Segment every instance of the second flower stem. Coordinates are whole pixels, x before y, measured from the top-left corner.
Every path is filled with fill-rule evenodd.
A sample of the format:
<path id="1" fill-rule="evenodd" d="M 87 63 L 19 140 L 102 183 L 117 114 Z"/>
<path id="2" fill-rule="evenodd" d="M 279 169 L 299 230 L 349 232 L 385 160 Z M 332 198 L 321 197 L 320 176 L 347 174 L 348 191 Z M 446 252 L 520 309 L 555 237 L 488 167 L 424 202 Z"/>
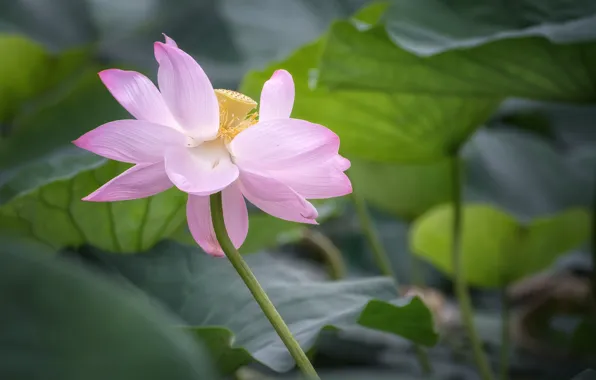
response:
<path id="1" fill-rule="evenodd" d="M 265 315 L 287 348 L 299 368 L 308 379 L 320 380 L 319 376 L 313 366 L 275 307 L 240 254 L 236 249 L 230 239 L 225 227 L 222 203 L 222 197 L 221 193 L 217 193 L 210 196 L 210 206 L 215 234 L 222 249 L 232 265 L 239 275 L 251 293 Z"/>
<path id="2" fill-rule="evenodd" d="M 451 159 L 452 201 L 453 212 L 452 231 L 452 261 L 454 276 L 454 283 L 455 293 L 459 304 L 462 321 L 471 343 L 474 358 L 476 365 L 483 380 L 492 380 L 493 376 L 485 354 L 483 350 L 482 343 L 474 326 L 472 302 L 470 298 L 466 280 L 461 252 L 462 226 L 462 184 L 461 165 L 459 161 L 459 155 L 455 154 Z"/>
<path id="3" fill-rule="evenodd" d="M 401 293 L 399 289 L 399 282 L 393 270 L 387 253 L 382 244 L 375 227 L 372 219 L 369 213 L 365 202 L 358 192 L 353 191 L 352 196 L 353 202 L 355 206 L 360 225 L 366 237 L 368 243 L 372 251 L 377 266 L 383 275 L 390 277 L 393 281 L 397 290 L 398 295 Z M 414 345 L 416 355 L 423 372 L 427 374 L 432 373 L 432 367 L 426 351 L 419 344 Z"/>

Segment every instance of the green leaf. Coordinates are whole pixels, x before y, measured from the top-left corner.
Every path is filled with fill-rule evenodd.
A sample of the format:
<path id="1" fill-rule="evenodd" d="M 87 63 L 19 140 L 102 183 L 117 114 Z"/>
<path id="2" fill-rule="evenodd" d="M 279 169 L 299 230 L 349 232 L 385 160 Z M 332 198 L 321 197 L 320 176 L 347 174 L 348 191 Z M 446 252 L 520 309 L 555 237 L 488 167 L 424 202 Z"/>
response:
<path id="1" fill-rule="evenodd" d="M 432 55 L 458 48 L 467 48 L 493 41 L 508 38 L 519 38 L 536 36 L 543 37 L 554 43 L 565 43 L 596 39 L 596 32 L 593 27 L 596 11 L 595 3 L 590 0 L 582 0 L 570 2 L 557 0 L 520 0 L 510 3 L 493 0 L 474 2 L 458 0 L 447 3 L 440 0 L 420 0 L 413 2 L 393 2 L 386 15 L 387 30 L 395 43 L 407 50 L 423 56 Z"/>
<path id="2" fill-rule="evenodd" d="M 396 305 L 390 303 L 374 300 L 368 303 L 358 320 L 358 324 L 367 327 L 401 336 L 410 340 L 429 346 L 434 346 L 438 341 L 438 336 L 433 327 L 433 317 L 431 312 L 419 297 L 414 297 L 405 304 L 401 303 Z"/>
<path id="3" fill-rule="evenodd" d="M 94 169 L 79 173 L 67 179 L 53 182 L 15 199 L 0 208 L 0 228 L 31 237 L 58 249 L 67 246 L 78 246 L 88 243 L 109 251 L 122 253 L 139 252 L 147 249 L 174 232 L 184 220 L 186 196 L 177 190 L 172 189 L 149 198 L 120 202 L 85 202 L 80 200 L 131 165 L 110 161 Z"/>
<path id="4" fill-rule="evenodd" d="M 566 253 L 586 242 L 590 234 L 590 215 L 585 209 L 571 209 L 552 216 L 534 219 L 527 227 L 521 227 L 521 234 L 518 244 L 518 255 L 511 265 L 507 264 L 506 273 L 513 278 L 517 279 L 529 274 L 538 272 L 553 263 L 561 254 Z"/>
<path id="5" fill-rule="evenodd" d="M 451 197 L 451 179 L 448 159 L 425 165 L 408 165 L 388 164 L 356 160 L 352 160 L 352 165 L 349 172 L 353 185 L 364 197 L 368 201 L 373 205 L 384 211 L 390 212 L 406 220 L 414 219 L 438 204 L 448 201 Z"/>
<path id="6" fill-rule="evenodd" d="M 491 287 L 504 286 L 547 267 L 553 263 L 556 258 L 583 243 L 589 235 L 590 222 L 588 213 L 581 209 L 572 209 L 547 218 L 536 219 L 527 225 L 521 225 L 511 216 L 488 205 L 464 205 L 463 210 L 462 239 L 461 252 L 466 280 L 472 285 Z M 448 275 L 453 275 L 451 256 L 452 232 L 452 205 L 443 205 L 435 208 L 416 220 L 411 230 L 411 245 L 414 252 Z"/>
<path id="7" fill-rule="evenodd" d="M 326 41 L 321 39 L 298 50 L 286 60 L 276 63 L 261 72 L 251 72 L 245 77 L 240 90 L 252 97 L 258 96 L 263 84 L 277 68 L 287 69 L 294 77 L 296 94 L 292 117 L 304 119 L 327 126 L 339 135 L 341 140 L 341 152 L 350 157 L 359 157 L 373 161 L 413 162 L 428 161 L 443 157 L 447 154 L 492 113 L 497 103 L 492 101 L 463 102 L 459 99 L 446 97 L 437 101 L 429 96 L 416 96 L 367 91 L 338 91 L 330 92 L 322 88 L 311 90 L 309 86 L 313 72 L 318 66 L 318 59 Z M 420 109 L 442 110 L 437 112 L 417 112 L 410 107 L 420 101 Z M 451 134 L 448 142 L 440 131 Z M 457 124 L 446 129 L 454 120 L 458 120 Z M 484 111 L 478 114 L 479 106 Z"/>
<path id="8" fill-rule="evenodd" d="M 130 256 L 105 254 L 100 252 L 89 253 L 109 268 L 114 270 L 137 286 L 162 302 L 186 321 L 189 327 L 218 328 L 215 344 L 221 345 L 220 351 L 235 358 L 239 362 L 243 362 L 244 356 L 229 352 L 230 347 L 242 347 L 250 353 L 253 359 L 277 371 L 287 371 L 294 365 L 293 360 L 237 274 L 228 261 L 210 257 L 197 248 L 165 241 L 143 255 Z M 315 344 L 322 329 L 332 325 L 338 328 L 354 325 L 365 307 L 372 299 L 391 300 L 395 298 L 395 288 L 388 278 L 368 278 L 330 282 L 322 280 L 323 275 L 314 271 L 304 262 L 266 254 L 253 254 L 245 257 L 248 264 L 278 310 L 305 350 L 310 350 Z M 235 344 L 231 345 L 229 339 L 220 339 L 222 327 L 230 330 L 235 335 Z M 419 326 L 423 332 L 409 332 L 415 337 L 424 336 L 431 326 Z M 211 339 L 202 329 L 199 336 Z M 235 369 L 227 363 L 227 370 Z M 405 308 L 408 301 L 402 301 Z"/>
<path id="9" fill-rule="evenodd" d="M 32 96 L 42 88 L 49 69 L 48 65 L 50 58 L 44 49 L 38 44 L 20 36 L 12 35 L 0 35 L 0 51 L 6 52 L 0 61 L 0 122 L 5 122 L 14 115 L 16 107 L 19 107 L 24 100 Z"/>
<path id="10" fill-rule="evenodd" d="M 1 245 L 0 250 L 0 323 L 5 327 L 0 334 L 0 347 L 4 353 L 0 363 L 0 378 L 13 379 L 87 380 L 112 379 L 116 380 L 135 379 L 218 379 L 206 350 L 173 326 L 179 322 L 159 309 L 142 293 L 114 285 L 98 275 L 70 262 L 40 253 Z"/>
<path id="11" fill-rule="evenodd" d="M 483 109 L 482 102 L 490 102 L 506 97 L 518 97 L 571 102 L 594 102 L 596 98 L 596 42 L 577 43 L 565 45 L 555 44 L 541 38 L 524 38 L 500 40 L 466 49 L 459 49 L 428 57 L 419 57 L 396 46 L 381 26 L 361 31 L 348 22 L 336 22 L 330 30 L 325 50 L 322 54 L 320 79 L 321 83 L 336 88 L 378 91 L 430 97 L 439 103 L 432 107 L 424 108 L 422 103 L 408 104 L 404 102 L 403 106 L 425 114 L 428 119 L 437 119 L 444 111 L 442 104 L 446 97 L 452 101 L 457 99 L 467 105 L 475 105 L 479 113 Z M 464 121 L 457 120 L 457 124 L 467 124 L 468 114 L 463 112 Z M 444 130 L 448 124 L 439 125 Z"/>
<path id="12" fill-rule="evenodd" d="M 432 140 L 432 136 L 426 134 L 428 125 L 437 122 L 443 126 L 466 115 L 466 108 L 458 108 L 459 104 L 446 99 L 445 104 L 452 107 L 444 119 L 435 120 L 436 115 L 420 114 L 409 110 L 407 104 L 414 100 L 412 96 L 403 97 L 398 95 L 367 91 L 339 91 L 331 93 L 323 88 L 312 89 L 320 57 L 325 44 L 325 36 L 300 48 L 283 61 L 273 63 L 263 71 L 252 71 L 246 75 L 240 87 L 240 91 L 254 98 L 258 98 L 263 84 L 268 80 L 275 70 L 282 68 L 288 70 L 294 78 L 296 94 L 292 117 L 308 120 L 327 126 L 341 137 L 341 152 L 350 157 L 359 157 L 376 161 L 426 160 L 429 155 L 442 155 L 443 146 L 440 147 L 441 153 L 436 153 L 437 148 Z M 427 142 L 416 148 L 411 147 L 411 138 L 405 135 L 399 128 L 404 125 L 411 126 Z M 355 18 L 363 17 L 368 21 L 374 21 L 374 17 L 370 18 L 366 16 L 370 8 L 378 12 L 379 4 L 374 4 L 369 8 L 364 8 Z M 481 123 L 492 111 L 492 102 L 486 114 L 473 124 Z"/>
<path id="13" fill-rule="evenodd" d="M 59 55 L 51 54 L 38 44 L 24 37 L 16 35 L 0 35 L 0 49 L 11 52 L 0 61 L 0 123 L 4 123 L 2 134 L 6 136 L 14 132 L 19 126 L 12 125 L 21 113 L 31 113 L 32 104 L 44 97 L 49 98 L 56 98 L 56 94 L 47 94 L 50 89 L 63 87 L 63 83 L 86 64 L 89 60 L 90 52 L 88 48 L 79 48 L 63 52 Z"/>
<path id="14" fill-rule="evenodd" d="M 383 17 L 390 5 L 388 1 L 376 1 L 374 2 L 370 2 L 363 7 L 355 13 L 352 17 L 353 20 L 361 23 L 365 25 L 372 25 L 376 24 L 381 21 L 382 16 Z"/>

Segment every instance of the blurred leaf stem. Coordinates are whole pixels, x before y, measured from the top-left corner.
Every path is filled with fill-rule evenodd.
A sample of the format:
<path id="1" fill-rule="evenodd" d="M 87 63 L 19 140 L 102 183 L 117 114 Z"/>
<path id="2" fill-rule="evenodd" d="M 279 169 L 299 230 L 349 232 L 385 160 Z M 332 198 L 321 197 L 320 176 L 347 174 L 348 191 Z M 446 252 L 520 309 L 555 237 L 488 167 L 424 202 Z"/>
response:
<path id="1" fill-rule="evenodd" d="M 224 253 L 251 293 L 265 315 L 272 325 L 294 359 L 296 363 L 307 379 L 320 379 L 316 371 L 313 366 L 277 310 L 240 254 L 236 249 L 230 239 L 225 226 L 223 213 L 222 196 L 221 191 L 210 196 L 210 203 L 214 230 L 218 241 Z"/>
<path id="2" fill-rule="evenodd" d="M 492 380 L 493 378 L 487 358 L 483 350 L 482 343 L 474 325 L 472 303 L 470 298 L 465 276 L 461 254 L 462 226 L 462 179 L 461 166 L 459 162 L 459 153 L 455 153 L 451 159 L 452 193 L 453 216 L 452 227 L 452 259 L 454 275 L 454 283 L 455 293 L 458 300 L 463 325 L 467 332 L 472 347 L 473 355 L 476 365 L 483 380 Z"/>
<path id="3" fill-rule="evenodd" d="M 509 362 L 510 340 L 509 324 L 509 316 L 510 312 L 509 307 L 509 303 L 508 301 L 506 287 L 501 290 L 501 336 L 500 369 L 499 373 L 500 380 L 508 380 Z"/>
<path id="4" fill-rule="evenodd" d="M 591 276 L 592 284 L 592 296 L 596 301 L 596 173 L 595 171 L 592 186 L 592 207 L 591 233 L 590 231 L 591 237 L 590 243 L 591 245 L 592 267 L 592 278 Z"/>
<path id="5" fill-rule="evenodd" d="M 396 287 L 398 295 L 401 294 L 399 287 L 399 281 L 391 265 L 388 254 L 382 244 L 367 207 L 364 199 L 359 192 L 353 189 L 352 195 L 352 199 L 356 209 L 357 216 L 359 220 L 360 226 L 372 251 L 374 259 L 378 268 L 382 274 L 392 279 Z M 432 373 L 433 369 L 426 351 L 420 345 L 415 344 L 416 355 L 423 372 L 427 374 Z"/>
<path id="6" fill-rule="evenodd" d="M 318 252 L 326 263 L 328 272 L 331 279 L 336 280 L 340 280 L 346 276 L 346 266 L 343 260 L 342 253 L 329 238 L 322 233 L 312 228 L 305 228 L 302 233 L 303 240 L 314 247 Z"/>

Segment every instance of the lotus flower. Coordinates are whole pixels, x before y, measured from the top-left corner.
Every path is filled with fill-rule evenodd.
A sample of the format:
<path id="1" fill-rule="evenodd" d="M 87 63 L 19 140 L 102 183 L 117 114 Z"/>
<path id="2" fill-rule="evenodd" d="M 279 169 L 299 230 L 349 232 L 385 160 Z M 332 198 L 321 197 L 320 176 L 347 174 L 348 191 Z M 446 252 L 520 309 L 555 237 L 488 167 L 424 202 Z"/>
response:
<path id="1" fill-rule="evenodd" d="M 209 255 L 220 256 L 224 255 L 215 236 L 211 218 L 209 195 L 222 192 L 225 225 L 232 242 L 238 249 L 245 240 L 248 230 L 248 214 L 245 198 L 263 211 L 284 220 L 316 224 L 317 210 L 307 199 L 329 198 L 351 193 L 351 184 L 344 172 L 351 164 L 338 154 L 340 141 L 337 135 L 323 126 L 290 117 L 294 100 L 294 83 L 291 75 L 285 70 L 277 70 L 263 87 L 258 115 L 255 110 L 257 103 L 245 95 L 229 90 L 215 90 L 199 64 L 166 35 L 166 43 L 154 43 L 154 55 L 159 64 L 158 77 L 159 90 L 148 78 L 137 72 L 111 69 L 100 72 L 99 76 L 113 96 L 135 119 L 113 121 L 100 126 L 74 141 L 77 146 L 107 158 L 135 165 L 83 199 L 96 202 L 130 200 L 151 196 L 175 186 L 188 194 L 187 217 L 189 228 L 195 240 Z"/>

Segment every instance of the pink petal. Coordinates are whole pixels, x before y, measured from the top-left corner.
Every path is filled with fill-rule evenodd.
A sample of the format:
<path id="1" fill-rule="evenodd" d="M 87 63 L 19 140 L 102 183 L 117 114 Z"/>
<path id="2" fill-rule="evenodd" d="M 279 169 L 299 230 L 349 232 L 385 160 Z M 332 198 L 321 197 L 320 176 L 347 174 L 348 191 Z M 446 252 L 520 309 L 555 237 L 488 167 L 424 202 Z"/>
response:
<path id="1" fill-rule="evenodd" d="M 239 172 L 237 166 L 232 163 L 225 147 L 223 152 L 218 148 L 211 147 L 206 143 L 198 147 L 178 149 L 178 148 L 169 149 L 165 155 L 165 162 L 166 172 L 171 180 L 180 190 L 197 195 L 207 195 L 215 193 L 225 188 L 237 179 Z"/>
<path id="2" fill-rule="evenodd" d="M 317 224 L 315 218 L 319 215 L 313 205 L 285 184 L 273 178 L 257 173 L 244 170 L 240 172 L 240 182 L 243 195 L 252 203 L 263 211 L 281 219 L 311 224 Z"/>
<path id="3" fill-rule="evenodd" d="M 155 86 L 148 78 L 141 74 L 133 71 L 127 71 L 115 69 L 109 69 L 99 73 L 100 78 L 117 101 L 133 116 L 139 120 L 145 120 L 154 123 L 173 127 L 177 127 L 177 123 L 171 114 L 161 95 Z"/>
<path id="4" fill-rule="evenodd" d="M 290 73 L 285 70 L 277 70 L 268 81 L 264 84 L 260 99 L 259 120 L 264 121 L 274 119 L 278 119 L 289 118 L 293 107 L 295 92 L 293 79 Z"/>
<path id="5" fill-rule="evenodd" d="M 339 145 L 339 137 L 330 130 L 320 125 L 297 119 L 277 119 L 260 122 L 238 134 L 231 142 L 229 146 L 237 164 L 241 167 L 264 169 L 282 169 L 294 166 L 302 166 L 313 162 L 317 163 L 324 162 L 338 154 Z"/>
<path id="6" fill-rule="evenodd" d="M 238 182 L 238 180 L 231 185 L 225 188 L 222 192 L 222 199 L 224 215 L 224 220 L 226 228 L 232 242 L 236 248 L 239 248 L 245 240 L 248 232 L 248 226 L 249 220 L 247 207 Z"/>
<path id="7" fill-rule="evenodd" d="M 219 127 L 219 106 L 214 90 L 206 74 L 195 60 L 185 52 L 168 44 L 156 42 L 154 46 L 156 59 L 159 63 L 158 80 L 161 92 L 168 107 L 181 126 L 193 137 L 201 141 L 211 140 L 216 137 Z"/>
<path id="8" fill-rule="evenodd" d="M 109 159 L 131 163 L 155 163 L 163 160 L 165 148 L 177 145 L 183 147 L 185 143 L 185 138 L 182 134 L 171 128 L 141 120 L 119 120 L 104 124 L 92 130 L 73 142 L 77 146 Z"/>
<path id="9" fill-rule="evenodd" d="M 199 196 L 190 194 L 187 206 L 187 216 L 189 229 L 194 239 L 206 253 L 216 256 L 224 256 L 214 232 L 211 216 L 209 196 Z M 236 248 L 239 248 L 245 240 L 248 232 L 248 213 L 245 201 L 239 187 L 236 183 L 226 188 L 222 192 L 222 199 L 224 215 L 224 222 L 228 233 L 232 242 Z"/>
<path id="10" fill-rule="evenodd" d="M 186 213 L 187 213 L 187 220 L 189 229 L 194 239 L 205 252 L 214 256 L 223 257 L 224 255 L 215 235 L 212 222 L 210 208 L 210 196 L 198 196 L 189 194 Z"/>
<path id="11" fill-rule="evenodd" d="M 347 159 L 338 154 L 333 160 L 333 162 L 335 166 L 338 170 L 345 171 L 349 169 L 351 165 L 350 161 Z"/>
<path id="12" fill-rule="evenodd" d="M 173 185 L 165 173 L 163 161 L 152 164 L 139 164 L 129 169 L 111 180 L 94 192 L 82 199 L 86 201 L 101 202 L 129 200 L 148 197 L 164 191 L 172 187 Z"/>
<path id="13" fill-rule="evenodd" d="M 167 45 L 172 46 L 177 48 L 178 46 L 176 42 L 171 38 L 164 33 L 162 33 L 165 39 L 166 46 Z"/>
<path id="14" fill-rule="evenodd" d="M 352 192 L 352 188 L 350 180 L 342 171 L 337 169 L 335 159 L 331 159 L 326 163 L 318 165 L 311 165 L 285 170 L 268 171 L 268 174 L 287 185 L 303 197 L 309 199 L 322 199 L 343 196 Z"/>

